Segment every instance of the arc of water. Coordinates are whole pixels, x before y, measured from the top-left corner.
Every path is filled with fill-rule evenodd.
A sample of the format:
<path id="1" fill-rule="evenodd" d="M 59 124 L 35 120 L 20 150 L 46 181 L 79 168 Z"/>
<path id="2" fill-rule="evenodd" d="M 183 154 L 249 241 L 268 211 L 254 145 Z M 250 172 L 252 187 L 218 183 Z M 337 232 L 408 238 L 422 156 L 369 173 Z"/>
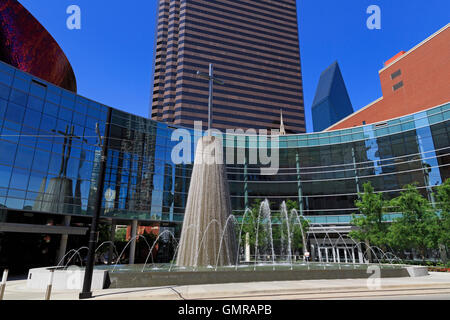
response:
<path id="1" fill-rule="evenodd" d="M 386 256 L 389 254 L 394 258 L 392 259 L 400 262 L 400 264 L 404 264 L 404 261 L 397 256 L 391 252 L 386 252 Z"/>
<path id="2" fill-rule="evenodd" d="M 301 222 L 300 217 L 297 210 L 295 208 L 291 210 L 291 217 L 294 213 L 295 217 L 294 218 L 296 219 L 300 227 L 301 232 L 302 236 L 303 247 L 303 251 L 304 253 L 307 248 L 307 239 L 306 239 L 302 223 Z M 303 219 L 307 220 L 303 217 L 302 215 Z M 295 223 L 294 224 L 295 226 Z"/>
<path id="3" fill-rule="evenodd" d="M 299 224 L 302 235 L 303 247 L 303 251 L 304 253 L 307 249 L 307 242 L 308 238 L 306 234 L 306 237 L 305 234 L 301 220 L 301 218 L 302 218 L 309 223 L 307 219 L 304 217 L 299 215 L 297 210 L 296 209 L 292 209 L 291 211 L 291 215 L 294 214 L 297 222 L 297 224 Z M 317 246 L 319 243 L 315 235 L 315 233 L 312 233 L 315 240 Z M 309 261 L 307 261 L 308 269 L 309 270 L 310 270 Z M 295 221 L 294 224 L 295 226 Z"/>
<path id="4" fill-rule="evenodd" d="M 78 254 L 78 255 L 80 259 L 81 263 L 81 265 L 83 261 L 80 254 L 79 253 L 80 251 L 84 249 L 89 250 L 89 248 L 84 246 L 76 250 L 73 254 L 69 259 L 67 263 L 66 263 L 64 267 L 66 268 L 69 264 L 71 260 L 72 260 L 74 256 Z"/>
<path id="5" fill-rule="evenodd" d="M 255 247 L 255 259 L 254 270 L 256 269 L 256 265 L 258 258 L 257 253 L 258 255 L 258 244 L 259 238 L 258 240 L 259 231 L 259 227 L 261 216 L 261 209 L 265 201 L 262 203 L 261 203 L 258 215 L 257 224 L 256 232 Z"/>
<path id="6" fill-rule="evenodd" d="M 284 215 L 287 227 L 288 245 L 288 250 L 289 248 L 288 255 L 288 263 L 292 264 L 291 265 L 291 271 L 293 267 L 292 262 L 292 256 L 291 239 L 291 235 L 290 228 L 289 224 L 290 224 L 285 201 L 283 201 L 281 205 L 281 211 L 282 215 Z"/>
<path id="7" fill-rule="evenodd" d="M 269 239 L 271 246 L 272 265 L 272 269 L 275 270 L 275 254 L 273 242 L 273 236 L 272 219 L 269 201 L 266 198 L 266 208 L 267 210 L 264 216 L 265 220 L 266 218 L 268 222 L 269 235 Z M 266 215 L 267 213 L 267 217 Z"/>
<path id="8" fill-rule="evenodd" d="M 150 250 L 150 246 L 145 238 L 141 235 L 136 235 L 129 240 L 126 245 L 121 252 L 121 253 L 118 258 L 116 264 L 114 266 L 112 271 L 110 272 L 114 272 L 117 266 L 120 261 L 121 256 L 122 256 L 126 249 L 132 241 L 135 241 L 139 238 L 143 238 L 145 242 L 149 248 Z"/>
<path id="9" fill-rule="evenodd" d="M 352 257 L 354 256 L 354 252 L 355 248 L 356 247 L 352 246 L 352 250 L 350 252 L 349 249 L 341 234 L 338 231 L 338 235 L 339 234 L 341 239 L 342 239 L 344 244 L 346 248 L 347 253 L 349 253 Z M 355 241 L 355 240 L 347 235 L 346 238 L 347 239 L 351 240 L 356 246 L 357 249 L 357 245 Z M 356 259 L 355 260 L 354 258 L 353 263 L 355 267 L 353 268 L 356 268 Z M 339 239 L 340 238 L 336 239 L 339 240 Z M 336 231 L 337 233 L 337 230 Z"/>
<path id="10" fill-rule="evenodd" d="M 202 246 L 204 239 L 205 235 L 206 235 L 208 230 L 213 223 L 217 223 L 219 227 L 219 230 L 221 230 L 221 226 L 220 222 L 216 219 L 212 219 L 208 224 L 204 231 L 198 248 L 196 254 L 195 259 L 195 263 L 194 270 L 197 270 L 198 266 L 198 259 L 201 248 L 202 250 Z M 208 260 L 208 255 L 207 258 Z M 207 255 L 207 252 L 206 253 Z"/>
<path id="11" fill-rule="evenodd" d="M 261 203 L 258 215 L 257 228 L 256 232 L 255 253 L 255 259 L 254 270 L 256 270 L 256 266 L 258 258 L 258 251 L 259 233 L 259 229 L 261 217 L 261 212 L 267 212 L 267 216 L 269 219 L 270 227 L 272 223 L 271 220 L 270 205 L 268 199 L 266 199 Z M 273 238 L 271 242 L 272 248 L 272 263 L 274 267 L 274 255 L 273 242 Z M 264 211 L 264 209 L 265 208 L 268 210 Z M 263 215 L 266 216 L 266 214 Z M 270 233 L 273 231 L 269 230 L 271 231 Z"/>
<path id="12" fill-rule="evenodd" d="M 68 255 L 74 251 L 77 251 L 74 249 L 70 249 L 62 258 L 59 262 L 58 261 L 57 267 L 60 267 L 61 264 Z"/>
<path id="13" fill-rule="evenodd" d="M 325 236 L 323 240 L 323 244 L 325 241 L 325 237 L 327 237 L 329 242 L 332 247 L 333 247 L 333 243 L 330 237 L 329 236 L 328 232 L 327 227 L 323 226 L 323 224 L 317 223 L 315 224 L 319 225 L 322 229 L 324 232 L 325 230 Z"/>
<path id="14" fill-rule="evenodd" d="M 338 234 L 338 238 L 335 241 L 333 245 L 333 246 L 335 249 L 339 240 L 342 240 L 346 249 L 347 253 L 352 253 L 349 250 L 347 245 L 343 236 L 339 231 L 334 228 L 327 228 L 328 230 L 336 232 Z M 349 239 L 353 241 L 354 243 L 354 240 L 349 237 L 346 237 L 346 239 Z"/>
<path id="15" fill-rule="evenodd" d="M 142 272 L 144 272 L 144 270 L 148 261 L 148 259 L 151 255 L 152 257 L 152 266 L 154 263 L 152 252 L 154 248 L 154 247 L 162 235 L 166 234 L 167 233 L 172 236 L 173 240 L 178 244 L 174 235 L 170 230 L 165 230 L 159 234 L 153 243 L 150 249 L 149 253 L 146 258 L 144 265 L 141 271 Z"/>
<path id="16" fill-rule="evenodd" d="M 118 256 L 118 253 L 115 245 L 113 241 L 105 241 L 103 242 L 99 245 L 95 251 L 95 253 L 105 244 L 109 243 L 112 244 L 113 247 L 116 255 Z"/>
<path id="17" fill-rule="evenodd" d="M 392 260 L 389 259 L 386 254 L 382 249 L 377 246 L 371 246 L 374 248 L 380 251 L 382 255 L 381 258 L 382 260 L 385 256 L 387 258 L 390 264 L 392 264 Z"/>
<path id="18" fill-rule="evenodd" d="M 342 241 L 345 247 L 346 252 L 351 256 L 351 252 L 350 252 L 345 240 L 344 239 L 342 235 L 336 229 L 332 228 L 330 230 L 337 232 L 337 233 L 339 236 L 336 240 L 334 244 L 335 251 L 336 250 L 338 250 L 337 245 L 339 240 L 343 240 Z M 339 268 L 341 269 L 340 261 L 340 257 L 338 257 L 339 261 L 338 259 Z"/>
<path id="19" fill-rule="evenodd" d="M 246 214 L 249 212 L 251 213 L 251 210 L 248 208 L 245 209 L 244 214 L 242 220 L 239 234 L 239 238 L 237 252 L 236 261 L 236 265 L 235 267 L 237 271 L 239 260 L 239 253 L 241 241 L 243 225 L 244 225 L 245 219 Z"/>
<path id="20" fill-rule="evenodd" d="M 237 222 L 237 220 L 236 218 L 232 213 L 227 219 L 225 223 L 224 229 L 223 229 L 221 238 L 219 246 L 219 250 L 217 255 L 215 267 L 215 271 L 217 271 L 219 259 L 220 258 L 220 254 L 222 247 L 222 245 L 225 233 L 227 229 L 229 221 L 232 219 L 235 221 L 233 222 Z"/>
<path id="21" fill-rule="evenodd" d="M 174 253 L 174 256 L 171 263 L 169 268 L 169 272 L 171 271 L 175 262 L 175 260 L 177 256 L 178 251 L 181 241 L 178 243 Z M 199 228 L 198 224 L 191 224 L 185 228 L 186 232 L 191 228 L 194 227 L 196 227 L 197 230 L 196 235 L 197 236 L 199 232 Z"/>
<path id="22" fill-rule="evenodd" d="M 378 264 L 381 264 L 379 259 L 376 253 L 370 245 L 369 246 L 366 246 L 368 245 L 364 242 L 361 241 L 356 244 L 358 246 L 359 244 L 363 244 L 367 247 L 368 247 L 369 250 L 371 250 L 371 251 L 374 255 L 378 262 Z M 367 250 L 365 250 L 365 252 L 363 254 L 363 258 L 366 259 Z"/>

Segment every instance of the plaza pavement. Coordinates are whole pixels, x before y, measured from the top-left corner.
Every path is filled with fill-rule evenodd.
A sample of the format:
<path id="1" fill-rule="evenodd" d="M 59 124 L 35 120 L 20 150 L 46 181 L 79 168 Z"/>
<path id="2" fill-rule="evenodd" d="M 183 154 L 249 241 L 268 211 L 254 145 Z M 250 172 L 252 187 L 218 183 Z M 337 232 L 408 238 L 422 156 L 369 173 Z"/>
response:
<path id="1" fill-rule="evenodd" d="M 389 278 L 380 280 L 380 287 L 374 290 L 369 288 L 366 279 L 317 280 L 263 282 L 218 284 L 202 285 L 173 286 L 144 288 L 108 289 L 93 291 L 93 300 L 149 300 L 216 299 L 220 300 L 237 299 L 253 300 L 326 299 L 441 299 L 450 299 L 450 273 L 431 272 L 428 276 L 412 278 Z M 44 300 L 45 290 L 31 290 L 26 287 L 26 280 L 8 281 L 4 296 L 4 300 Z M 69 291 L 52 291 L 51 300 L 78 300 L 79 289 Z"/>

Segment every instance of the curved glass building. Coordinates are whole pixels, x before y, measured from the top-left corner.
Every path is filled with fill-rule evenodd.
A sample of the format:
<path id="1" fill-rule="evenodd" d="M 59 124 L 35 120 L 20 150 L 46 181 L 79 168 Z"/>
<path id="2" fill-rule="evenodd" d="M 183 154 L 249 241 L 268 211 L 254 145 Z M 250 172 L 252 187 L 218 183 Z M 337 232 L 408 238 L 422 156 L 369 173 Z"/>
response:
<path id="1" fill-rule="evenodd" d="M 101 219 L 113 224 L 121 224 L 146 226 L 158 232 L 168 228 L 179 238 L 188 193 L 193 158 L 188 155 L 185 163 L 174 163 L 172 154 L 176 146 L 185 138 L 191 150 L 195 150 L 195 142 L 204 132 L 175 127 L 123 112 L 83 97 L 0 62 L 0 239 L 3 245 L 2 256 L 8 264 L 25 233 L 33 243 L 49 242 L 51 237 L 71 236 L 72 240 L 85 236 L 91 220 L 99 174 L 100 149 L 97 143 L 96 123 L 103 137 L 108 132 L 104 140 L 107 145 L 107 165 L 105 175 Z M 406 184 L 416 183 L 423 194 L 433 201 L 432 189 L 450 176 L 450 102 L 420 112 L 381 123 L 327 132 L 269 137 L 252 135 L 224 134 L 223 139 L 227 158 L 231 149 L 235 161 L 226 164 L 234 214 L 238 216 L 257 199 L 269 199 L 273 210 L 279 210 L 282 201 L 293 200 L 300 204 L 300 211 L 313 225 L 348 233 L 352 213 L 357 213 L 354 203 L 365 182 L 371 181 L 377 192 L 382 192 L 387 199 L 397 195 Z M 264 154 L 268 142 L 271 157 L 277 156 L 277 170 L 268 175 L 261 170 L 263 166 L 251 160 Z M 56 263 L 53 257 L 39 262 L 45 254 L 34 257 L 31 253 L 20 255 L 15 261 L 20 267 Z M 329 255 L 325 244 L 316 242 L 319 255 Z M 16 238 L 4 234 L 17 234 Z M 42 252 L 50 252 L 47 246 Z"/>
<path id="2" fill-rule="evenodd" d="M 172 149 L 181 141 L 170 138 L 177 128 L 126 113 L 100 104 L 53 85 L 5 64 L 0 63 L 0 204 L 3 209 L 2 222 L 15 221 L 14 214 L 27 212 L 54 215 L 89 216 L 92 211 L 98 174 L 100 150 L 97 145 L 96 122 L 104 134 L 107 125 L 111 134 L 105 139 L 108 146 L 108 162 L 106 174 L 102 217 L 119 221 L 136 220 L 143 224 L 161 223 L 174 226 L 182 223 L 192 165 L 188 163 L 175 164 L 172 160 Z M 263 137 L 224 135 L 224 146 L 246 150 L 244 162 L 227 165 L 234 214 L 240 214 L 257 199 L 269 198 L 275 211 L 282 201 L 290 199 L 301 203 L 301 213 L 314 223 L 332 224 L 349 222 L 351 214 L 356 212 L 354 203 L 365 182 L 371 181 L 376 191 L 384 193 L 387 198 L 396 196 L 406 184 L 417 183 L 421 191 L 432 200 L 431 189 L 450 176 L 449 163 L 450 148 L 449 135 L 450 103 L 382 123 L 335 131 L 307 134 L 278 136 L 279 171 L 273 175 L 265 175 L 258 164 L 247 164 L 249 155 L 259 149 Z M 184 129 L 192 138 L 192 151 L 195 146 L 195 131 Z"/>

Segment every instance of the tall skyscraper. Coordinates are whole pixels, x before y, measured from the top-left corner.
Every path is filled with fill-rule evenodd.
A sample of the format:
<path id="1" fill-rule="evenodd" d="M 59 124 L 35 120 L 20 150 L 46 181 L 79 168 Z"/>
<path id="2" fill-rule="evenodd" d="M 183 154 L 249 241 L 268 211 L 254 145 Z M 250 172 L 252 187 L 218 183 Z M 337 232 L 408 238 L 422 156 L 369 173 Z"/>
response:
<path id="1" fill-rule="evenodd" d="M 233 128 L 280 129 L 280 108 L 283 112 L 284 124 L 287 132 L 301 133 L 305 132 L 304 107 L 296 4 L 296 0 L 159 0 L 159 6 L 152 106 L 151 117 L 155 120 L 190 127 L 200 119 L 206 128 L 208 116 L 208 81 L 196 75 L 196 71 L 207 72 L 210 63 L 214 64 L 215 75 L 226 83 L 224 85 L 216 84 L 214 90 L 213 127 L 221 129 Z"/>
<path id="2" fill-rule="evenodd" d="M 312 107 L 312 115 L 314 131 L 321 131 L 329 127 L 354 112 L 343 77 L 337 62 L 335 62 L 323 71 L 320 77 Z"/>

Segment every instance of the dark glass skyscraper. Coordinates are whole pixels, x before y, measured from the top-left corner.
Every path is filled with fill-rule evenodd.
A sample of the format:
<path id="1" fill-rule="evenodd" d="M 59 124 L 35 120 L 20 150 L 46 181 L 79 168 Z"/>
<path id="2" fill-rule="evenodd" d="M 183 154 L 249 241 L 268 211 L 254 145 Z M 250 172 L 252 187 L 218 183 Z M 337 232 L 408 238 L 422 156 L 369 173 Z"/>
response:
<path id="1" fill-rule="evenodd" d="M 316 92 L 312 107 L 312 114 L 314 131 L 321 131 L 329 127 L 354 112 L 338 63 L 335 62 L 322 72 Z"/>
<path id="2" fill-rule="evenodd" d="M 208 82 L 196 76 L 197 71 L 207 72 L 209 64 L 213 62 L 216 76 L 225 81 L 225 85 L 216 85 L 214 89 L 214 106 L 213 127 L 221 129 L 232 128 L 269 128 L 279 129 L 280 121 L 280 111 L 282 109 L 286 132 L 305 133 L 304 108 L 297 19 L 296 0 L 288 0 L 159 0 L 159 9 L 154 77 L 152 109 L 151 115 L 152 119 L 178 125 L 192 127 L 195 120 L 201 120 L 205 126 L 207 122 Z"/>

